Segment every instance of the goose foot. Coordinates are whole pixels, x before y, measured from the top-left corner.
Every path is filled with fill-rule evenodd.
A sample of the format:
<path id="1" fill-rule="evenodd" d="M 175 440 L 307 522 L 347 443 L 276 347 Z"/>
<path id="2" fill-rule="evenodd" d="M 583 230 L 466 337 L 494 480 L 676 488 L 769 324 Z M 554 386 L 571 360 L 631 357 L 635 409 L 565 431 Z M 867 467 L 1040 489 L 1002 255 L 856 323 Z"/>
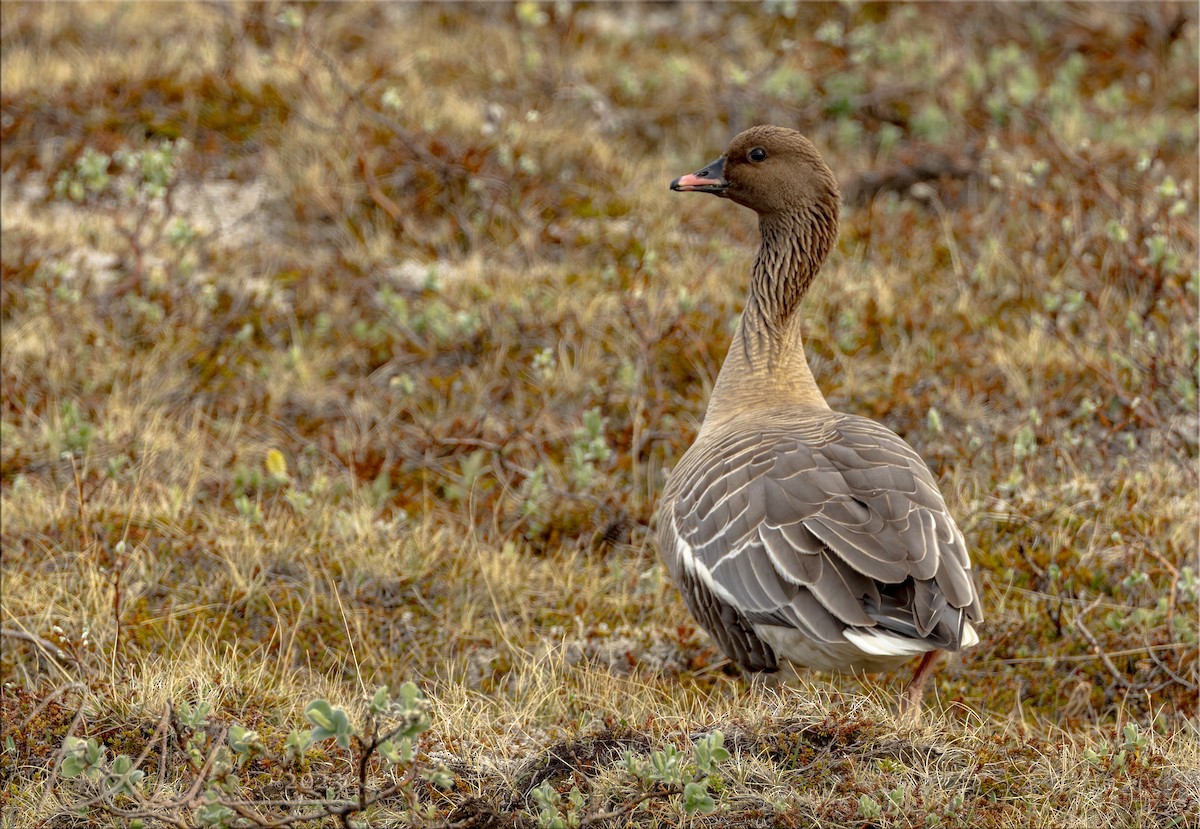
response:
<path id="1" fill-rule="evenodd" d="M 921 720 L 924 686 L 941 654 L 942 650 L 933 650 L 924 654 L 914 671 L 913 677 L 903 691 L 900 702 L 899 711 L 902 718 L 909 719 L 919 724 Z"/>

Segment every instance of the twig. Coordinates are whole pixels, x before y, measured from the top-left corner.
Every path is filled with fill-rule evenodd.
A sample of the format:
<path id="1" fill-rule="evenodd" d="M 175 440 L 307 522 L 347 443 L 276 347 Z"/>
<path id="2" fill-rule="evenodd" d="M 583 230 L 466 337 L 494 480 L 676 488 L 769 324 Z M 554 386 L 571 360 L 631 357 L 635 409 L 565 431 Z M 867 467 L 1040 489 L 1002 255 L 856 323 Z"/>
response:
<path id="1" fill-rule="evenodd" d="M 135 810 L 121 808 L 109 803 L 103 803 L 104 807 L 111 815 L 129 820 L 151 818 L 157 821 L 164 822 L 179 829 L 189 829 L 193 825 L 182 818 L 174 816 L 158 808 L 146 808 Z"/>
<path id="2" fill-rule="evenodd" d="M 581 821 L 580 826 L 589 826 L 603 821 L 610 820 L 629 814 L 644 802 L 653 798 L 664 798 L 676 793 L 672 791 L 657 790 L 646 793 L 631 801 L 627 801 L 618 808 L 607 812 L 597 813 L 584 817 Z"/>
<path id="3" fill-rule="evenodd" d="M 56 689 L 41 700 L 30 714 L 26 718 L 17 730 L 23 732 L 37 716 L 40 713 L 55 699 L 72 690 L 87 691 L 87 687 L 79 683 L 70 683 Z"/>
<path id="4" fill-rule="evenodd" d="M 180 798 L 162 803 L 147 800 L 139 794 L 140 805 L 154 809 L 147 814 L 156 816 L 180 808 L 192 808 L 195 804 L 195 799 L 204 783 L 228 732 L 228 727 L 224 727 L 219 732 L 205 763 L 198 772 L 194 783 L 187 793 Z M 101 804 L 110 812 L 127 817 L 144 815 L 123 810 L 107 800 L 113 792 L 109 789 L 101 792 L 91 800 L 76 805 L 86 807 Z M 170 723 L 169 715 L 170 709 L 168 706 L 149 742 L 152 743 L 161 731 L 165 734 L 165 729 Z M 121 782 L 144 761 L 150 750 L 149 743 L 142 753 Z M 186 824 L 175 823 L 182 826 Z"/>
<path id="5" fill-rule="evenodd" d="M 213 748 L 209 753 L 204 764 L 198 772 L 194 783 L 184 795 L 172 801 L 162 804 L 162 808 L 169 809 L 177 809 L 183 807 L 190 807 L 195 803 L 200 791 L 203 786 L 214 763 L 218 752 L 225 740 L 228 730 L 228 726 L 221 728 L 212 744 Z"/>
<path id="6" fill-rule="evenodd" d="M 1164 428 L 1165 421 L 1152 399 L 1148 396 L 1132 398 L 1124 392 L 1119 378 L 1108 367 L 1093 360 L 1083 353 L 1076 339 L 1059 328 L 1056 316 L 1051 316 L 1047 319 L 1050 331 L 1071 353 L 1078 363 L 1104 380 L 1113 396 L 1130 412 L 1148 425 L 1158 429 Z"/>
<path id="7" fill-rule="evenodd" d="M 82 693 L 80 702 L 72 721 L 67 730 L 60 745 L 54 765 L 58 768 L 65 758 L 67 740 L 72 736 L 76 728 L 83 719 L 83 712 L 85 697 Z M 38 801 L 38 811 L 41 811 L 42 805 L 46 797 L 54 787 L 53 782 L 55 778 L 51 777 L 50 783 L 44 787 Z M 83 685 L 74 684 L 80 688 L 86 691 Z"/>
<path id="8" fill-rule="evenodd" d="M 1154 652 L 1180 650 L 1191 647 L 1183 643 L 1166 643 L 1157 645 L 1149 644 L 1144 647 L 1113 651 L 1109 652 L 1109 656 L 1134 656 L 1148 652 Z M 1003 665 L 1014 665 L 1021 664 L 1044 663 L 1048 657 L 1041 656 L 1010 658 L 992 660 L 992 664 Z M 1056 662 L 1072 663 L 1089 661 L 1097 658 L 1096 654 L 1076 654 L 1072 655 L 1056 655 L 1051 658 Z"/>
<path id="9" fill-rule="evenodd" d="M 848 204 L 863 205 L 882 193 L 893 192 L 903 195 L 909 192 L 915 185 L 944 178 L 965 179 L 975 174 L 977 167 L 974 158 L 970 155 L 964 160 L 957 159 L 944 152 L 936 151 L 914 161 L 882 170 L 872 170 L 861 173 L 846 182 L 843 188 L 844 199 Z"/>
<path id="10" fill-rule="evenodd" d="M 1098 641 L 1082 620 L 1082 616 L 1087 613 L 1097 605 L 1098 601 L 1088 606 L 1083 612 L 1074 616 L 1071 623 L 1082 635 L 1119 685 L 1131 690 L 1140 690 L 1138 686 L 1128 680 L 1118 669 L 1101 647 Z"/>
<path id="11" fill-rule="evenodd" d="M 1168 607 L 1166 621 L 1169 627 L 1173 619 L 1176 607 L 1179 572 L 1176 567 L 1148 545 L 1143 550 L 1162 565 L 1172 577 L 1168 598 Z"/>
<path id="12" fill-rule="evenodd" d="M 65 650 L 46 639 L 35 634 L 6 627 L 1 627 L 0 636 L 26 641 L 36 645 L 57 663 L 57 659 L 63 659 L 70 655 Z"/>
<path id="13" fill-rule="evenodd" d="M 411 134 L 397 121 L 361 103 L 365 97 L 361 89 L 357 90 L 344 78 L 337 61 L 320 47 L 304 31 L 303 35 L 305 46 L 325 68 L 334 82 L 347 97 L 348 101 L 357 103 L 360 110 L 373 120 L 390 130 L 402 145 L 414 156 L 424 163 L 445 173 L 453 171 L 460 174 L 465 172 L 465 168 L 434 155 L 416 142 Z"/>
<path id="14" fill-rule="evenodd" d="M 161 787 L 165 784 L 165 779 L 166 759 L 169 748 L 169 738 L 168 731 L 164 730 L 162 734 L 162 743 L 160 749 L 160 753 L 158 773 L 158 784 L 156 788 Z M 169 699 L 164 710 L 164 717 L 170 725 L 173 714 L 173 707 Z"/>
<path id="15" fill-rule="evenodd" d="M 84 498 L 82 482 L 76 462 L 74 453 L 69 454 L 74 480 L 76 485 L 77 503 L 77 511 L 82 544 L 85 549 L 91 547 L 91 541 L 90 534 L 88 530 L 84 510 Z"/>
<path id="16" fill-rule="evenodd" d="M 1159 658 L 1143 633 L 1143 640 L 1147 646 L 1145 651 L 1155 663 L 1157 667 L 1166 673 L 1170 678 L 1190 691 L 1196 690 L 1197 684 L 1186 679 L 1177 674 L 1174 670 Z"/>
<path id="17" fill-rule="evenodd" d="M 402 233 L 404 228 L 403 211 L 393 200 L 384 193 L 367 158 L 366 151 L 359 139 L 355 135 L 354 140 L 355 152 L 360 172 L 367 188 L 368 193 L 374 202 L 387 213 L 389 217 Z"/>
<path id="18" fill-rule="evenodd" d="M 161 735 L 164 739 L 163 752 L 165 756 L 165 739 L 170 723 L 170 704 L 165 707 L 155 731 L 147 742 L 146 746 L 137 759 L 131 766 L 130 771 L 138 769 L 148 756 L 155 739 Z M 160 758 L 159 785 L 162 785 L 164 769 L 162 756 Z M 138 791 L 139 800 L 145 800 Z M 133 791 L 137 792 L 136 786 Z"/>

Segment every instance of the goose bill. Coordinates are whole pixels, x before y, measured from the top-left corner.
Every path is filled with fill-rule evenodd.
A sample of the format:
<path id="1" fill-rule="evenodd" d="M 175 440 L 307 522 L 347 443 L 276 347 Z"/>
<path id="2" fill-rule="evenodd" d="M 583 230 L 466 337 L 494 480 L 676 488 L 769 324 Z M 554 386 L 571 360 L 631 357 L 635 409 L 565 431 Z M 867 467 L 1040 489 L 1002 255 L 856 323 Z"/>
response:
<path id="1" fill-rule="evenodd" d="M 703 192 L 722 196 L 731 184 L 723 177 L 724 165 L 724 156 L 712 162 L 698 172 L 682 176 L 674 180 L 670 186 L 672 190 L 684 192 Z"/>

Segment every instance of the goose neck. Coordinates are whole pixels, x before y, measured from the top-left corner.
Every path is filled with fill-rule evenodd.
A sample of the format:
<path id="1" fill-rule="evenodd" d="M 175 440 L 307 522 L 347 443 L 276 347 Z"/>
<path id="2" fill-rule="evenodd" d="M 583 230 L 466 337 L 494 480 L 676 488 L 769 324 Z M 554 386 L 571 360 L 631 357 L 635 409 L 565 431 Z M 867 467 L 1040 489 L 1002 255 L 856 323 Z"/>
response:
<path id="1" fill-rule="evenodd" d="M 830 249 L 835 230 L 829 227 L 830 218 L 798 213 L 763 215 L 760 220 L 761 244 L 753 266 L 747 309 L 761 317 L 768 328 L 779 330 L 792 318 Z"/>
<path id="2" fill-rule="evenodd" d="M 837 230 L 837 203 L 829 206 L 783 214 L 763 215 L 760 220 L 761 245 L 753 266 L 748 299 L 711 396 L 707 421 L 735 416 L 749 409 L 794 405 L 828 406 L 813 377 L 804 352 L 799 306 L 812 280 L 831 249 Z"/>

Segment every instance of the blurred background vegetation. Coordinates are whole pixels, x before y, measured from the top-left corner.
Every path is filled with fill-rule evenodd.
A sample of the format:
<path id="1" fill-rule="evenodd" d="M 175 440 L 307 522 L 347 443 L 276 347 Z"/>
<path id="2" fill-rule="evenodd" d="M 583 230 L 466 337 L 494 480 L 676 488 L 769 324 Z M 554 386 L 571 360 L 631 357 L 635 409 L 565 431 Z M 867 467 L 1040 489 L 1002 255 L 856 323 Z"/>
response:
<path id="1" fill-rule="evenodd" d="M 595 795 L 608 755 L 578 750 L 539 779 L 489 776 L 487 762 L 528 762 L 568 740 L 675 740 L 696 726 L 733 723 L 788 795 L 774 801 L 748 775 L 728 784 L 764 822 L 946 819 L 950 802 L 969 825 L 1069 824 L 1101 813 L 1146 826 L 1196 812 L 1197 637 L 1197 21 L 1193 4 L 820 4 L 770 1 L 738 4 L 5 4 L 0 12 L 2 220 L 0 464 L 5 808 L 16 824 L 66 820 L 70 795 L 45 796 L 67 735 L 98 736 L 136 757 L 166 706 L 200 702 L 280 743 L 313 697 L 352 702 L 379 684 L 415 680 L 433 700 L 429 750 L 460 764 L 442 815 L 471 802 L 496 819 L 538 783 L 574 780 Z M 816 677 L 800 697 L 765 697 L 736 677 L 688 616 L 647 542 L 663 477 L 692 440 L 735 321 L 758 234 L 751 215 L 715 200 L 669 194 L 666 183 L 714 158 L 735 132 L 759 122 L 805 131 L 840 176 L 846 201 L 840 243 L 807 303 L 809 360 L 833 407 L 879 419 L 904 436 L 931 465 L 976 557 L 987 618 L 983 642 L 941 671 L 922 750 L 972 747 L 952 790 L 913 795 L 944 777 L 850 757 L 858 741 L 892 739 L 856 706 L 877 684 Z M 907 806 L 876 815 L 861 799 L 896 786 Z M 338 787 L 350 771 L 320 755 L 327 785 Z M 794 791 L 817 762 L 827 789 Z M 797 739 L 786 751 L 762 735 Z"/>

